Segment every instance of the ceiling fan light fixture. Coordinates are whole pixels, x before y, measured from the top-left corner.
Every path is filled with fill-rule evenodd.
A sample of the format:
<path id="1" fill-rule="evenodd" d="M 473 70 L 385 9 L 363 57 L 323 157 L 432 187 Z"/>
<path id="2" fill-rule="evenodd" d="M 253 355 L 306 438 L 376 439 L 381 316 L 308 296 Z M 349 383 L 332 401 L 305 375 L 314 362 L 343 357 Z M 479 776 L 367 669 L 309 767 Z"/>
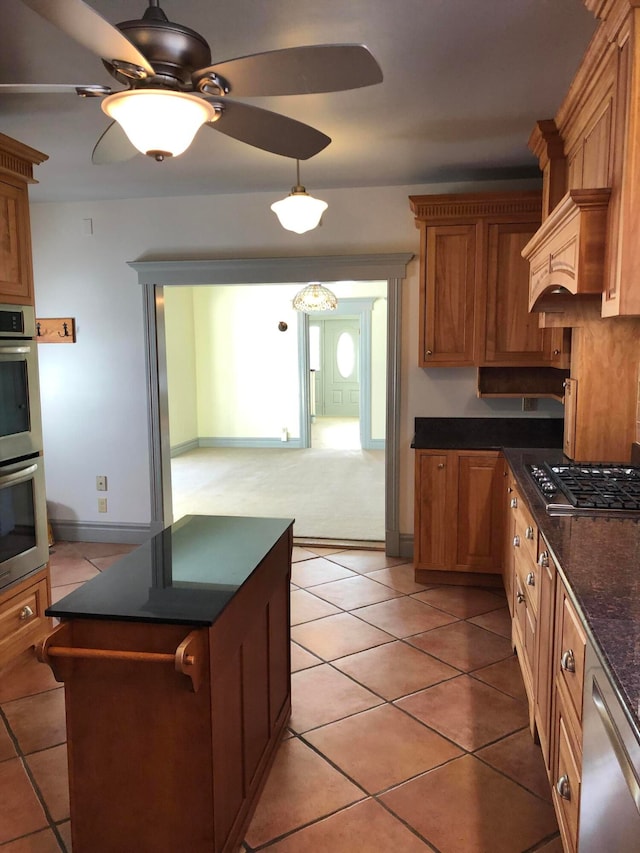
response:
<path id="1" fill-rule="evenodd" d="M 143 153 L 161 160 L 169 156 L 179 156 L 189 147 L 197 131 L 203 124 L 216 118 L 215 109 L 210 103 L 194 95 L 167 90 L 149 89 L 113 93 L 104 99 L 101 106 L 105 113 L 119 123 L 134 147 Z"/>
<path id="2" fill-rule="evenodd" d="M 317 227 L 324 212 L 328 207 L 327 202 L 315 198 L 306 192 L 306 188 L 300 185 L 299 159 L 296 163 L 297 173 L 297 184 L 292 188 L 291 192 L 287 197 L 276 202 L 271 205 L 271 210 L 275 213 L 284 229 L 300 234 L 304 233 Z"/>
<path id="3" fill-rule="evenodd" d="M 295 295 L 293 302 L 293 309 L 307 313 L 311 313 L 319 311 L 335 310 L 337 306 L 337 298 L 333 292 L 319 282 L 311 282 Z"/>

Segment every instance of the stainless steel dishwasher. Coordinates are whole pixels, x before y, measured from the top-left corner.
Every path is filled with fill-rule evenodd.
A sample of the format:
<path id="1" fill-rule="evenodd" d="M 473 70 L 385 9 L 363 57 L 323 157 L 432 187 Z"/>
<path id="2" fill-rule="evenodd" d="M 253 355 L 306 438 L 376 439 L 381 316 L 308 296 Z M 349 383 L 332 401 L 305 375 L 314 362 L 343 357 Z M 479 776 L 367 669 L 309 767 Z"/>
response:
<path id="1" fill-rule="evenodd" d="M 640 742 L 591 644 L 587 642 L 583 716 L 583 759 L 578 853 L 638 853 L 640 849 Z"/>

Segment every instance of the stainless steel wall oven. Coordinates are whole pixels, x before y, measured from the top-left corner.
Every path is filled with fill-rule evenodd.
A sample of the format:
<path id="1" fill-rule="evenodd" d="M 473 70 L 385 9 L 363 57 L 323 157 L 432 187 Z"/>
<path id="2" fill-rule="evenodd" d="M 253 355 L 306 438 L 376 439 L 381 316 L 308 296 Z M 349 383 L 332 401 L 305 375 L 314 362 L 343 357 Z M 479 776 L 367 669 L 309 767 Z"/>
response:
<path id="1" fill-rule="evenodd" d="M 46 501 L 42 451 L 42 437 L 35 316 L 33 306 L 0 305 L 0 590 L 42 567 L 48 560 L 48 539 Z"/>

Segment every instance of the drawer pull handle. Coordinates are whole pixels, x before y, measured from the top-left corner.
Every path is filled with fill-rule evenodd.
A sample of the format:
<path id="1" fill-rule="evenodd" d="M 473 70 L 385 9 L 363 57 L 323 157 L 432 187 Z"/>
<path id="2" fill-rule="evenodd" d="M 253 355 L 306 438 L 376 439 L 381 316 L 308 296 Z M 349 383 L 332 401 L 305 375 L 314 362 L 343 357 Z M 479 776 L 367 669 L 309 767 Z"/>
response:
<path id="1" fill-rule="evenodd" d="M 507 493 L 510 494 L 513 490 L 513 489 L 510 485 L 507 489 Z"/>
<path id="2" fill-rule="evenodd" d="M 525 594 L 520 591 L 518 591 L 516 595 L 518 605 L 519 604 L 524 603 L 525 599 Z"/>
<path id="3" fill-rule="evenodd" d="M 438 469 L 443 469 L 445 468 L 445 464 L 443 463 L 439 463 L 437 466 Z"/>
<path id="4" fill-rule="evenodd" d="M 564 773 L 558 780 L 556 784 L 556 790 L 559 796 L 563 799 L 569 801 L 571 800 L 571 791 L 570 784 L 568 776 Z"/>
<path id="5" fill-rule="evenodd" d="M 525 534 L 526 538 L 530 540 L 533 540 L 534 536 L 534 528 L 530 526 L 529 525 L 526 529 Z"/>
<path id="6" fill-rule="evenodd" d="M 562 654 L 561 661 L 561 666 L 564 671 L 571 673 L 575 673 L 576 669 L 575 664 L 575 657 L 574 653 L 572 649 L 568 649 Z"/>
<path id="7" fill-rule="evenodd" d="M 32 617 L 33 617 L 34 613 L 30 606 L 26 605 L 21 610 L 18 618 L 22 621 L 26 621 Z"/>
<path id="8" fill-rule="evenodd" d="M 429 349 L 427 350 L 426 351 L 426 355 L 429 356 L 433 354 L 433 351 Z"/>
<path id="9" fill-rule="evenodd" d="M 553 355 L 556 356 L 558 356 L 560 354 L 560 350 L 558 349 L 554 349 L 553 351 Z"/>
<path id="10" fill-rule="evenodd" d="M 515 547 L 519 547 L 520 545 L 520 538 L 517 534 L 513 539 L 513 546 Z"/>
<path id="11" fill-rule="evenodd" d="M 542 567 L 547 567 L 548 565 L 549 558 L 548 557 L 548 552 L 544 551 L 540 553 L 538 560 L 538 565 Z"/>
<path id="12" fill-rule="evenodd" d="M 518 504 L 517 498 L 512 498 L 510 502 L 510 507 L 513 508 L 517 508 Z"/>
<path id="13" fill-rule="evenodd" d="M 526 579 L 526 583 L 530 586 L 535 586 L 535 576 L 533 572 L 529 572 L 527 575 Z"/>

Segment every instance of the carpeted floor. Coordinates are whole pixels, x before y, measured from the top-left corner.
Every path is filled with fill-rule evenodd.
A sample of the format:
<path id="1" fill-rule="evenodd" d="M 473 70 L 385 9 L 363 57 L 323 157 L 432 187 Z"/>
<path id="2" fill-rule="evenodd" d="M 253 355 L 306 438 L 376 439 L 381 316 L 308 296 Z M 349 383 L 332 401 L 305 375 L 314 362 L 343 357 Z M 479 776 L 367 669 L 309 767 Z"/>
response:
<path id="1" fill-rule="evenodd" d="M 288 517 L 295 519 L 294 537 L 308 539 L 337 539 L 359 541 L 383 541 L 385 529 L 384 506 L 384 451 L 363 451 L 359 449 L 333 449 L 315 447 L 301 450 L 289 449 L 200 448 L 173 458 L 171 465 L 174 520 L 188 514 L 206 514 Z"/>

